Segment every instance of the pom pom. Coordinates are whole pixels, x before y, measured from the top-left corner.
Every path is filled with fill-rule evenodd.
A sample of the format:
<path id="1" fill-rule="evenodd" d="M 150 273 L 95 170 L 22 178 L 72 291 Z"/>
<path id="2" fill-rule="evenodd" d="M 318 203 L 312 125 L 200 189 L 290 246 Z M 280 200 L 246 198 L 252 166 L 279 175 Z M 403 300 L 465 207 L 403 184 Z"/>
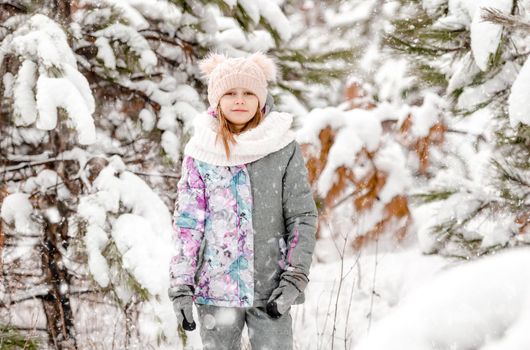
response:
<path id="1" fill-rule="evenodd" d="M 225 55 L 214 53 L 210 53 L 206 58 L 202 59 L 199 63 L 199 68 L 202 73 L 206 76 L 209 76 L 216 67 L 227 59 Z"/>
<path id="2" fill-rule="evenodd" d="M 248 58 L 258 65 L 265 75 L 267 81 L 276 81 L 277 69 L 276 65 L 273 60 L 264 54 L 260 52 L 256 52 Z"/>

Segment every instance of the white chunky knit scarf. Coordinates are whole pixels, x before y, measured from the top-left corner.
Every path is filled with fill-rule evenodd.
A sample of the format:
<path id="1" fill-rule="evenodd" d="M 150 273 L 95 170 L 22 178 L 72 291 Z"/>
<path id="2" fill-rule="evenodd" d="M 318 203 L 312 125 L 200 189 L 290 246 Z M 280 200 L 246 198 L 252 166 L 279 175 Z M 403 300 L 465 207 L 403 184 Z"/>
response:
<path id="1" fill-rule="evenodd" d="M 217 119 L 205 113 L 199 115 L 194 122 L 194 134 L 184 149 L 184 154 L 192 157 L 196 159 L 210 164 L 224 166 L 231 166 L 249 163 L 259 159 L 284 147 L 294 140 L 294 132 L 290 129 L 293 118 L 291 114 L 278 112 L 270 112 L 257 127 L 235 136 L 236 144 L 231 146 L 230 151 L 230 159 L 226 158 L 225 150 L 220 136 L 216 142 L 218 123 Z"/>

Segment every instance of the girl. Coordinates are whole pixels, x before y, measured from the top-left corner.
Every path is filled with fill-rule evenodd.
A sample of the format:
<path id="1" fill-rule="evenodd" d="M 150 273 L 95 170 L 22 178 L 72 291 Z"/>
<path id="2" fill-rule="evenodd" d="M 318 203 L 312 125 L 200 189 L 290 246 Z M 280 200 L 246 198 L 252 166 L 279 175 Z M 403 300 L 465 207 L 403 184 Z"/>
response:
<path id="1" fill-rule="evenodd" d="M 271 59 L 259 52 L 243 58 L 231 58 L 215 53 L 200 62 L 201 71 L 208 77 L 208 100 L 210 104 L 210 113 L 198 116 L 194 125 L 194 134 L 185 148 L 174 218 L 174 234 L 177 250 L 170 263 L 170 286 L 169 293 L 179 322 L 187 331 L 195 328 L 192 311 L 193 301 L 197 306 L 204 349 L 239 349 L 243 327 L 247 326 L 252 349 L 292 349 L 292 321 L 289 312 L 291 305 L 303 302 L 315 241 L 317 211 L 307 180 L 307 173 L 299 146 L 294 140 L 294 134 L 291 129 L 292 116 L 285 113 L 272 112 L 266 115 L 267 81 L 275 80 L 276 66 Z"/>

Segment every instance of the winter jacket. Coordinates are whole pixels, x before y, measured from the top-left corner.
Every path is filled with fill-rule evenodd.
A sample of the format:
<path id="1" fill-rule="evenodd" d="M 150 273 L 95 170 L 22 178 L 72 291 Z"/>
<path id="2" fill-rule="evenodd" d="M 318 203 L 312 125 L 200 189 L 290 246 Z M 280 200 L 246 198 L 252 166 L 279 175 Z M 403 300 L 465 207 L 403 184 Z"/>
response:
<path id="1" fill-rule="evenodd" d="M 284 121 L 284 116 L 271 114 L 265 119 L 269 124 L 263 122 L 251 136 L 258 139 L 262 136 L 271 140 L 272 149 L 262 142 L 257 149 L 265 149 L 265 154 L 246 156 L 259 159 L 234 165 L 222 165 L 204 161 L 216 158 L 199 152 L 188 151 L 183 160 L 181 178 L 178 184 L 178 194 L 174 216 L 174 238 L 177 250 L 170 263 L 171 288 L 189 284 L 195 288 L 195 303 L 237 307 L 264 306 L 272 292 L 278 285 L 281 275 L 286 272 L 308 277 L 315 241 L 317 211 L 307 179 L 307 172 L 299 145 L 291 140 L 279 149 L 273 150 L 280 143 L 271 139 L 281 121 L 277 117 Z M 295 303 L 303 302 L 302 292 Z M 252 148 L 249 142 L 245 151 Z"/>

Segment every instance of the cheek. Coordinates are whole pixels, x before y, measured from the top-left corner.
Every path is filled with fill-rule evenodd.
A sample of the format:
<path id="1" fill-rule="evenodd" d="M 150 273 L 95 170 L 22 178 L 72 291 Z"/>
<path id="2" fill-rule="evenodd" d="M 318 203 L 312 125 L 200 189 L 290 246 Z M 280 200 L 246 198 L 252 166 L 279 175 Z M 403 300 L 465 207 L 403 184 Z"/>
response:
<path id="1" fill-rule="evenodd" d="M 230 102 L 226 99 L 221 99 L 219 103 L 219 107 L 220 107 L 222 112 L 225 113 L 230 110 Z"/>
<path id="2" fill-rule="evenodd" d="M 252 107 L 252 110 L 255 111 L 257 110 L 258 106 L 258 100 L 257 98 L 253 98 L 248 101 L 248 106 Z"/>

